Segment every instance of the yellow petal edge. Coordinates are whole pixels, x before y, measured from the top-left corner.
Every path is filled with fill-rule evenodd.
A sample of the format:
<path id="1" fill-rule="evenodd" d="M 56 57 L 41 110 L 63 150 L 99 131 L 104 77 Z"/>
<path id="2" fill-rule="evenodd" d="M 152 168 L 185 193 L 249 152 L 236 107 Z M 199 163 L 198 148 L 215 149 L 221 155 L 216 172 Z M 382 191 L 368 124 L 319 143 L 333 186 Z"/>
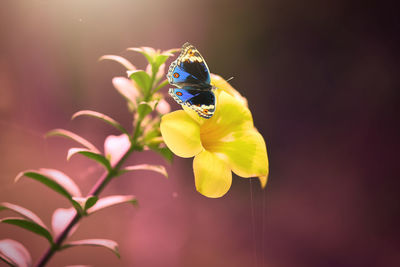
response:
<path id="1" fill-rule="evenodd" d="M 203 149 L 200 138 L 200 126 L 187 115 L 185 111 L 179 110 L 168 114 L 164 115 L 161 120 L 160 129 L 164 140 L 169 149 L 175 154 L 181 157 L 186 158 L 192 157 L 200 153 Z"/>
<path id="2" fill-rule="evenodd" d="M 211 152 L 205 150 L 194 158 L 193 164 L 193 168 L 195 177 L 195 183 L 197 191 L 206 196 L 212 198 L 217 198 L 221 197 L 226 194 L 230 187 L 232 182 L 232 173 L 229 167 L 224 162 Z"/>

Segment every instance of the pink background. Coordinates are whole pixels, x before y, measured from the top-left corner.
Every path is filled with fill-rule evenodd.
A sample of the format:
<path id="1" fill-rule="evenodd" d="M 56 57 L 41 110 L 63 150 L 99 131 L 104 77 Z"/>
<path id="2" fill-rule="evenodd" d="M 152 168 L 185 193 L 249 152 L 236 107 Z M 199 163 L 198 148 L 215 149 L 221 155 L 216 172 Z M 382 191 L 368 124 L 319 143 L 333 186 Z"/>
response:
<path id="1" fill-rule="evenodd" d="M 278 0 L 256 1 L 189 1 L 101 0 L 33 1 L 1 1 L 0 6 L 0 174 L 0 200 L 22 205 L 34 211 L 49 225 L 54 209 L 70 207 L 67 201 L 39 183 L 27 180 L 14 184 L 13 179 L 18 172 L 27 169 L 43 167 L 60 169 L 75 179 L 85 195 L 102 171 L 96 164 L 78 155 L 66 163 L 66 151 L 75 143 L 59 138 L 44 140 L 43 136 L 49 129 L 62 128 L 74 131 L 93 141 L 99 148 L 107 135 L 116 133 L 113 129 L 95 120 L 83 118 L 70 121 L 71 114 L 82 109 L 92 109 L 108 114 L 129 127 L 130 119 L 123 100 L 112 87 L 111 78 L 124 75 L 124 69 L 116 63 L 96 61 L 104 54 L 115 54 L 127 57 L 137 66 L 145 67 L 141 55 L 126 51 L 126 47 L 149 46 L 164 49 L 179 47 L 186 41 L 193 43 L 203 54 L 211 71 L 227 78 L 234 76 L 231 84 L 247 98 L 257 127 L 266 140 L 270 159 L 270 179 L 266 190 L 260 190 L 258 181 L 234 177 L 231 190 L 222 199 L 208 199 L 195 191 L 190 159 L 175 158 L 173 165 L 167 165 L 170 179 L 146 172 L 127 174 L 112 182 L 102 195 L 135 194 L 139 200 L 139 209 L 124 205 L 102 211 L 84 220 L 71 240 L 91 238 L 110 238 L 120 243 L 121 260 L 102 248 L 73 248 L 57 254 L 48 266 L 87 264 L 95 266 L 258 266 L 284 267 L 297 266 L 400 266 L 399 238 L 398 164 L 399 132 L 394 114 L 398 108 L 399 83 L 398 76 L 399 21 L 396 9 L 388 5 L 368 3 L 361 5 L 355 1 L 286 1 Z M 12 238 L 26 245 L 35 260 L 47 249 L 47 241 L 24 230 L 8 225 L 0 225 L 0 239 Z M 129 163 L 166 164 L 158 155 L 148 152 L 133 155 Z M 168 98 L 173 108 L 178 109 L 178 105 Z M 1 218 L 12 214 L 2 211 Z"/>

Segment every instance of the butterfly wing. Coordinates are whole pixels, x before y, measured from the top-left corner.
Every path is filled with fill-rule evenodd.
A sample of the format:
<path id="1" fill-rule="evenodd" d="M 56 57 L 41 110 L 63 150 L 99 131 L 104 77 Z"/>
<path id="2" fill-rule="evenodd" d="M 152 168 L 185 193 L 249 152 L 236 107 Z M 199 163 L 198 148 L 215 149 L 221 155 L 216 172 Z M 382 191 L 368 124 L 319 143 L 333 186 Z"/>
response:
<path id="1" fill-rule="evenodd" d="M 182 88 L 186 86 L 201 90 L 209 90 L 213 87 L 210 84 L 210 75 L 208 67 L 205 61 L 197 49 L 193 45 L 186 43 L 182 46 L 181 53 L 177 59 L 170 65 L 169 70 L 167 76 L 169 83 L 177 87 Z"/>
<path id="2" fill-rule="evenodd" d="M 197 112 L 199 116 L 208 119 L 212 117 L 215 111 L 216 103 L 216 99 L 214 94 L 213 91 L 200 91 L 198 94 L 188 100 L 187 99 L 186 105 Z"/>
<path id="3" fill-rule="evenodd" d="M 184 103 L 195 96 L 195 95 L 199 93 L 199 91 L 197 90 L 190 90 L 192 89 L 186 90 L 188 89 L 171 88 L 168 93 L 169 93 L 178 104 L 183 105 L 187 105 Z"/>
<path id="4" fill-rule="evenodd" d="M 173 97 L 175 101 L 181 105 L 185 105 L 197 112 L 200 117 L 207 118 L 211 118 L 215 111 L 216 103 L 216 99 L 210 84 L 211 81 L 208 66 L 199 52 L 194 46 L 186 42 L 182 47 L 181 55 L 170 65 L 167 76 L 169 83 L 177 87 L 175 88 L 169 89 L 169 94 Z"/>
<path id="5" fill-rule="evenodd" d="M 174 99 L 178 104 L 185 105 L 194 110 L 199 116 L 207 119 L 211 118 L 215 111 L 216 103 L 216 99 L 214 94 L 211 90 L 209 91 L 202 91 L 185 87 L 181 89 L 175 88 L 169 89 L 169 93 Z"/>

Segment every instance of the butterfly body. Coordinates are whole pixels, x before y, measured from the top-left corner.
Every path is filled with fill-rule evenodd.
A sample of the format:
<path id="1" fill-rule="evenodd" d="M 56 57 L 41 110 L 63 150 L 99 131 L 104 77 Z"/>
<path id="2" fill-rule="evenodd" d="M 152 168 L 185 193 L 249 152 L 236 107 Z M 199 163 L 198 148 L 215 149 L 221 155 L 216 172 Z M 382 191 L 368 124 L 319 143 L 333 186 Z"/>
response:
<path id="1" fill-rule="evenodd" d="M 175 101 L 181 105 L 185 105 L 197 112 L 200 117 L 207 118 L 211 118 L 215 111 L 216 103 L 216 99 L 212 90 L 214 89 L 210 83 L 211 81 L 209 69 L 199 51 L 192 45 L 186 42 L 182 47 L 180 56 L 170 65 L 167 77 L 170 84 L 179 88 L 169 88 L 169 94 L 173 97 Z"/>

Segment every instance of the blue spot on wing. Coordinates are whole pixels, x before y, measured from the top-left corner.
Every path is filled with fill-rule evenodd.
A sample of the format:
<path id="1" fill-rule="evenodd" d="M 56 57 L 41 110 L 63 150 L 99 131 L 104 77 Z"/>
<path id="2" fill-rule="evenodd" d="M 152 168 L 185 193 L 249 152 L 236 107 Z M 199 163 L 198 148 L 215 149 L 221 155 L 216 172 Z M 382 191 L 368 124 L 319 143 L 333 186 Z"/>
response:
<path id="1" fill-rule="evenodd" d="M 216 106 L 216 100 L 215 96 L 213 92 L 208 90 L 202 91 L 196 89 L 192 89 L 185 87 L 181 89 L 173 88 L 169 89 L 169 93 L 174 99 L 178 103 L 182 105 L 186 105 L 198 113 L 198 115 L 204 118 L 210 118 L 214 114 Z"/>
<path id="2" fill-rule="evenodd" d="M 180 104 L 184 104 L 187 101 L 195 96 L 200 91 L 196 90 L 190 90 L 183 89 L 173 88 L 169 90 L 169 94 Z"/>

